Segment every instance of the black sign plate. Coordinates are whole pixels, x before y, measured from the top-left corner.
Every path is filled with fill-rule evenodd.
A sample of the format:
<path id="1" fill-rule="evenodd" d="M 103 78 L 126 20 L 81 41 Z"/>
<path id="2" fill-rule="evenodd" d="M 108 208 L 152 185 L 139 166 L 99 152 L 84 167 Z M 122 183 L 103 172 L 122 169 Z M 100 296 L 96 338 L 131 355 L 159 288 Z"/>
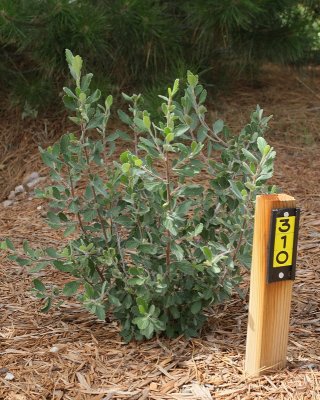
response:
<path id="1" fill-rule="evenodd" d="M 301 209 L 293 208 L 272 209 L 268 258 L 267 273 L 267 282 L 269 283 L 295 279 L 296 260 L 300 212 Z"/>

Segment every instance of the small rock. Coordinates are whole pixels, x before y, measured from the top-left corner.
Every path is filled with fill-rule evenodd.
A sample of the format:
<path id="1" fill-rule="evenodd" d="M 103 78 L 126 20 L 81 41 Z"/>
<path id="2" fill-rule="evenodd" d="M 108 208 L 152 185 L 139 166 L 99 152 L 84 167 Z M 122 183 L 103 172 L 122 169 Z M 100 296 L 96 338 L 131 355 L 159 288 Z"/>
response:
<path id="1" fill-rule="evenodd" d="M 4 207 L 8 207 L 12 205 L 14 202 L 11 200 L 6 200 L 2 202 L 2 204 Z"/>
<path id="2" fill-rule="evenodd" d="M 14 200 L 15 198 L 15 192 L 13 191 L 11 191 L 8 197 L 8 200 Z"/>
<path id="3" fill-rule="evenodd" d="M 40 183 L 46 179 L 45 177 L 41 177 L 37 178 L 27 183 L 27 187 L 30 189 L 34 188 L 36 185 Z"/>
<path id="4" fill-rule="evenodd" d="M 24 192 L 24 188 L 23 185 L 20 185 L 16 186 L 14 190 L 15 194 L 22 193 Z"/>
<path id="5" fill-rule="evenodd" d="M 0 374 L 4 374 L 8 372 L 9 370 L 7 368 L 3 367 L 4 368 L 0 368 Z"/>
<path id="6" fill-rule="evenodd" d="M 53 346 L 49 351 L 52 353 L 57 353 L 59 350 L 60 349 L 56 346 Z"/>
<path id="7" fill-rule="evenodd" d="M 31 189 L 36 186 L 39 182 L 39 178 L 32 180 L 31 181 L 27 183 L 27 187 L 30 189 Z"/>
<path id="8" fill-rule="evenodd" d="M 38 172 L 32 172 L 32 173 L 26 176 L 23 180 L 23 184 L 27 184 L 39 178 L 40 177 Z"/>
<path id="9" fill-rule="evenodd" d="M 6 380 L 11 381 L 15 379 L 13 378 L 15 378 L 13 374 L 9 372 L 7 372 L 4 378 Z"/>
<path id="10" fill-rule="evenodd" d="M 42 208 L 42 206 L 40 204 L 37 208 L 37 210 L 41 210 Z"/>
<path id="11" fill-rule="evenodd" d="M 157 391 L 158 389 L 158 384 L 155 382 L 151 382 L 149 386 L 149 389 L 152 391 Z"/>

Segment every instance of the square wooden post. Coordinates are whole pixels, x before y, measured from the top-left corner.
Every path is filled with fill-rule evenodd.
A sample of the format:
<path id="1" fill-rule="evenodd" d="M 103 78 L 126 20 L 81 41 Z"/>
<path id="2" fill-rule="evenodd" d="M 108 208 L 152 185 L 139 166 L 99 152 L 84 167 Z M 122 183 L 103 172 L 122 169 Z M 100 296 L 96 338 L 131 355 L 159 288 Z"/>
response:
<path id="1" fill-rule="evenodd" d="M 258 376 L 267 371 L 284 368 L 286 364 L 290 309 L 291 307 L 292 289 L 293 281 L 289 280 L 271 283 L 267 284 L 267 271 L 268 249 L 270 234 L 270 221 L 272 210 L 282 208 L 295 208 L 296 202 L 293 197 L 284 194 L 266 195 L 257 196 L 255 214 L 253 248 L 250 286 L 249 309 L 245 364 L 245 372 L 247 376 Z"/>

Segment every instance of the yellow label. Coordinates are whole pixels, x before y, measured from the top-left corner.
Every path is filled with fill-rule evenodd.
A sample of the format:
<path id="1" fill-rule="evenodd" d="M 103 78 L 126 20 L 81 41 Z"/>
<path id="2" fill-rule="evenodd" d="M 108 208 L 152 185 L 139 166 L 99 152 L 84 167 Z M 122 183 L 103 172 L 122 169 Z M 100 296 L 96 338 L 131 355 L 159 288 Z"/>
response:
<path id="1" fill-rule="evenodd" d="M 293 251 L 294 238 L 295 222 L 295 216 L 290 216 L 288 217 L 280 217 L 276 218 L 276 228 L 275 235 L 274 248 L 273 267 L 283 267 L 292 265 Z"/>

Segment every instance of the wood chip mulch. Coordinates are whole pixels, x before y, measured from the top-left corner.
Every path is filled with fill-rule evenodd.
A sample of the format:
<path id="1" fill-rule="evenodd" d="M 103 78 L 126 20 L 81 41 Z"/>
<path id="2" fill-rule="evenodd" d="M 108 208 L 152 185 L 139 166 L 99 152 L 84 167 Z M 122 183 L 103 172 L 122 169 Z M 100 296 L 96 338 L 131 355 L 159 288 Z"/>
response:
<path id="1" fill-rule="evenodd" d="M 129 399 L 133 400 L 200 399 L 246 400 L 253 399 L 320 399 L 320 270 L 319 266 L 320 248 L 320 196 L 319 191 L 320 145 L 315 142 L 307 145 L 287 140 L 284 136 L 280 141 L 273 133 L 271 140 L 278 153 L 275 182 L 282 187 L 282 191 L 295 197 L 302 211 L 297 272 L 297 278 L 294 285 L 288 349 L 288 364 L 286 369 L 257 378 L 247 379 L 243 373 L 248 307 L 247 298 L 242 300 L 235 296 L 225 304 L 208 310 L 208 321 L 199 338 L 189 340 L 182 337 L 172 340 L 160 338 L 149 341 L 125 344 L 121 339 L 117 322 L 111 318 L 108 323 L 101 323 L 74 301 L 67 301 L 61 309 L 42 314 L 38 311 L 40 304 L 30 290 L 32 277 L 24 269 L 0 257 L 0 400 L 88 400 Z M 10 236 L 18 247 L 26 237 L 35 246 L 58 245 L 61 241 L 61 234 L 48 228 L 42 216 L 43 201 L 25 199 L 10 208 L 0 207 L 0 240 Z M 65 276 L 52 270 L 46 277 L 47 282 L 64 282 Z M 248 276 L 244 285 L 248 290 Z"/>

